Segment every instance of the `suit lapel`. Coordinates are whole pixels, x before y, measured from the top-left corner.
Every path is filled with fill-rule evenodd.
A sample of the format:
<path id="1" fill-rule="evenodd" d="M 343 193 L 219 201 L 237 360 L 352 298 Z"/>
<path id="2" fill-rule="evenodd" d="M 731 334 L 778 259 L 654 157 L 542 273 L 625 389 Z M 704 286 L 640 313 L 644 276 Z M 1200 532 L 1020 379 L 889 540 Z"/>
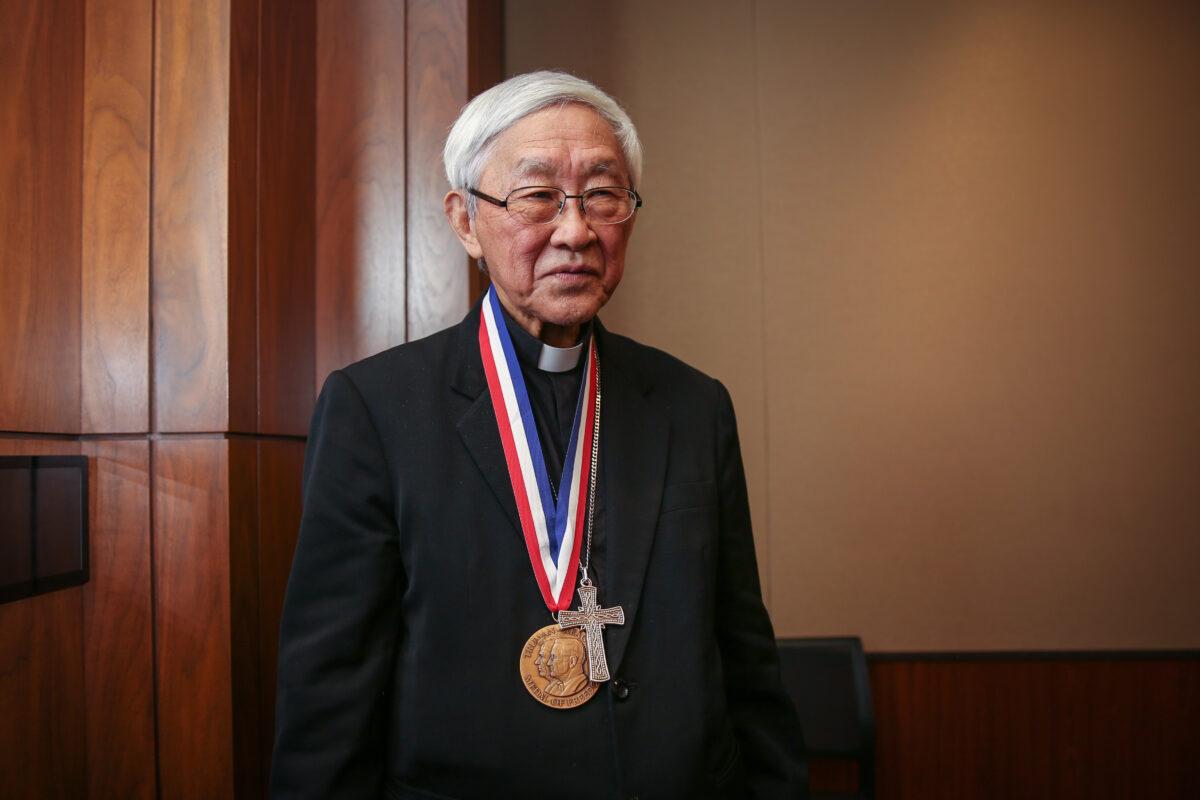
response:
<path id="1" fill-rule="evenodd" d="M 647 384 L 626 357 L 623 341 L 607 335 L 597 321 L 601 361 L 602 419 L 601 478 L 605 483 L 605 532 L 609 564 L 603 579 L 605 592 L 601 599 L 605 604 L 623 606 L 626 624 L 606 628 L 608 660 L 613 674 L 617 674 L 636 620 L 646 571 L 653 543 L 665 477 L 670 424 L 646 401 Z"/>
<path id="2" fill-rule="evenodd" d="M 459 418 L 457 426 L 460 437 L 509 519 L 518 536 L 522 536 L 519 518 L 493 408 L 487 386 L 477 339 L 480 317 L 480 304 L 478 302 L 459 326 L 459 335 L 456 353 L 457 367 L 453 372 L 452 389 L 470 403 Z"/>

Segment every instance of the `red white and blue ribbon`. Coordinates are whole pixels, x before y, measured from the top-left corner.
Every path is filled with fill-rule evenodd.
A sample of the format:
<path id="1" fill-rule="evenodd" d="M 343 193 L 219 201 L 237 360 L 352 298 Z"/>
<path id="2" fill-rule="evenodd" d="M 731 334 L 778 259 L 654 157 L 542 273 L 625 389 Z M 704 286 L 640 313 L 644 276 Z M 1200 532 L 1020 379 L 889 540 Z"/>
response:
<path id="1" fill-rule="evenodd" d="M 516 353 L 503 318 L 498 298 L 493 287 L 483 301 L 479 333 L 480 351 L 528 554 L 539 589 L 548 608 L 554 613 L 569 607 L 572 599 L 581 543 L 584 538 L 593 443 L 592 430 L 595 414 L 597 358 L 594 336 L 588 344 L 586 365 L 556 501 L 553 496 L 529 397 Z"/>

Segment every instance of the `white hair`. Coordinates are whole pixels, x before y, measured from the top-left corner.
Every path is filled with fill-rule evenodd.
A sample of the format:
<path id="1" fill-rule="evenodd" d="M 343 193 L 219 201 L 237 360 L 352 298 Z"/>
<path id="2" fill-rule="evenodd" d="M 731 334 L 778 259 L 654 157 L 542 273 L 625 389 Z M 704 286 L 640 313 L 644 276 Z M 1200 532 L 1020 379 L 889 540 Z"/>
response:
<path id="1" fill-rule="evenodd" d="M 642 169 L 642 149 L 636 130 L 629 116 L 613 98 L 590 82 L 562 71 L 536 71 L 513 77 L 478 95 L 463 108 L 450 130 L 443 152 L 444 165 L 448 181 L 453 189 L 475 188 L 497 137 L 524 117 L 555 104 L 579 103 L 591 107 L 610 124 L 621 147 L 634 189 L 640 181 Z M 468 198 L 468 208 L 474 213 L 474 196 Z"/>

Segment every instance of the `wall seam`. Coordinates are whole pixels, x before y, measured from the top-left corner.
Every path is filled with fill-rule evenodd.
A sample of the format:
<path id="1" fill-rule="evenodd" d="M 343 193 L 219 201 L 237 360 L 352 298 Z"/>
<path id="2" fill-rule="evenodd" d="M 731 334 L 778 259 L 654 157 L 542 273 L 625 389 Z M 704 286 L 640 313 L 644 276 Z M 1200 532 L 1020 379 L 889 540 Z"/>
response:
<path id="1" fill-rule="evenodd" d="M 82 149 L 78 173 L 80 237 L 78 241 L 77 262 L 77 278 L 79 327 L 78 332 L 78 358 L 76 364 L 78 392 L 76 398 L 75 430 L 80 434 L 85 433 L 85 404 L 84 367 L 87 333 L 85 329 L 84 258 L 86 212 L 84 206 L 87 195 L 86 181 L 88 158 L 87 124 L 86 119 L 88 112 L 88 39 L 87 12 L 85 9 L 80 23 L 82 52 L 78 85 L 80 104 L 79 127 L 79 142 Z"/>
<path id="2" fill-rule="evenodd" d="M 160 737 L 160 696 L 158 650 L 157 587 L 157 528 L 156 501 L 157 497 L 156 450 L 153 434 L 157 433 L 156 400 L 156 340 L 154 320 L 155 200 L 158 60 L 159 40 L 157 0 L 150 0 L 150 29 L 151 33 L 148 156 L 149 163 L 148 178 L 147 283 L 147 417 L 148 441 L 147 445 L 148 505 L 147 509 L 150 600 L 151 677 L 154 778 L 154 795 L 157 800 L 162 800 L 162 783 Z"/>
<path id="3" fill-rule="evenodd" d="M 75 428 L 81 436 L 88 427 L 95 427 L 86 425 L 84 367 L 86 355 L 85 305 L 86 299 L 84 289 L 85 275 L 84 260 L 86 212 L 88 162 L 89 158 L 87 133 L 88 129 L 88 13 L 85 7 L 81 23 L 82 56 L 79 76 L 80 96 L 79 142 L 82 148 L 79 177 L 80 219 L 81 226 L 78 255 L 79 327 L 77 372 L 78 402 Z M 90 641 L 87 588 L 79 593 L 81 629 L 80 642 L 82 657 L 82 687 L 85 707 L 83 711 L 84 740 L 83 755 L 83 787 L 91 794 L 93 766 L 88 738 L 90 725 L 88 703 L 89 685 L 94 679 L 88 667 L 88 646 Z M 91 498 L 94 488 L 88 488 L 85 474 L 84 479 L 85 497 L 82 512 L 90 530 L 92 517 Z M 96 473 L 97 452 L 89 453 L 81 442 L 76 452 L 88 459 L 88 469 Z M 94 565 L 90 550 L 94 534 L 89 530 L 86 557 L 89 583 Z M 35 487 L 37 471 L 33 470 L 30 478 Z M 36 515 L 36 503 L 32 503 L 31 510 Z M 33 551 L 36 559 L 36 541 Z"/>
<path id="4" fill-rule="evenodd" d="M 255 382 L 255 416 L 254 435 L 248 438 L 253 445 L 254 465 L 253 501 L 254 505 L 254 580 L 255 584 L 254 611 L 254 696 L 257 706 L 252 712 L 255 723 L 253 732 L 254 748 L 259 763 L 258 791 L 264 798 L 269 790 L 270 777 L 269 773 L 270 753 L 262 753 L 263 737 L 263 702 L 261 629 L 262 625 L 261 490 L 263 413 L 262 390 L 262 248 L 261 244 L 262 216 L 262 133 L 263 43 L 264 39 L 263 0 L 256 0 L 256 45 L 254 58 L 256 62 L 255 141 L 255 205 L 254 224 L 255 314 L 254 327 L 256 347 Z M 316 56 L 314 52 L 313 99 L 313 168 L 316 168 Z M 228 450 L 231 456 L 236 438 L 232 430 L 227 432 Z M 314 41 L 316 47 L 316 4 L 312 6 Z M 311 275 L 315 298 L 316 255 Z M 314 239 L 312 243 L 315 247 L 315 194 L 314 190 Z M 233 592 L 231 568 L 231 611 Z M 231 689 L 237 678 L 231 676 Z M 231 620 L 230 631 L 235 630 Z"/>
<path id="5" fill-rule="evenodd" d="M 263 430 L 262 409 L 262 326 L 261 289 L 262 272 L 261 261 L 261 223 L 262 211 L 261 188 L 262 154 L 261 133 L 262 129 L 263 39 L 263 2 L 259 0 L 256 4 L 255 91 L 255 145 L 254 158 L 255 174 L 254 191 L 255 195 L 254 210 L 254 290 L 255 294 L 254 311 L 255 360 L 254 431 Z"/>

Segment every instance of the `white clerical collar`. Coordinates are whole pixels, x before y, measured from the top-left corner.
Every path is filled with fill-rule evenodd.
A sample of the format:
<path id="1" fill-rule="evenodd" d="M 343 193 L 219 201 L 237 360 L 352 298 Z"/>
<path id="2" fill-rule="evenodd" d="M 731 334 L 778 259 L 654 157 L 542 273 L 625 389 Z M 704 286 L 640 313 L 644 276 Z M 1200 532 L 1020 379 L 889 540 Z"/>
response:
<path id="1" fill-rule="evenodd" d="M 571 347 L 563 348 L 556 347 L 543 343 L 541 349 L 538 360 L 538 368 L 543 371 L 558 373 L 570 371 L 578 365 L 583 349 L 583 341 Z"/>

